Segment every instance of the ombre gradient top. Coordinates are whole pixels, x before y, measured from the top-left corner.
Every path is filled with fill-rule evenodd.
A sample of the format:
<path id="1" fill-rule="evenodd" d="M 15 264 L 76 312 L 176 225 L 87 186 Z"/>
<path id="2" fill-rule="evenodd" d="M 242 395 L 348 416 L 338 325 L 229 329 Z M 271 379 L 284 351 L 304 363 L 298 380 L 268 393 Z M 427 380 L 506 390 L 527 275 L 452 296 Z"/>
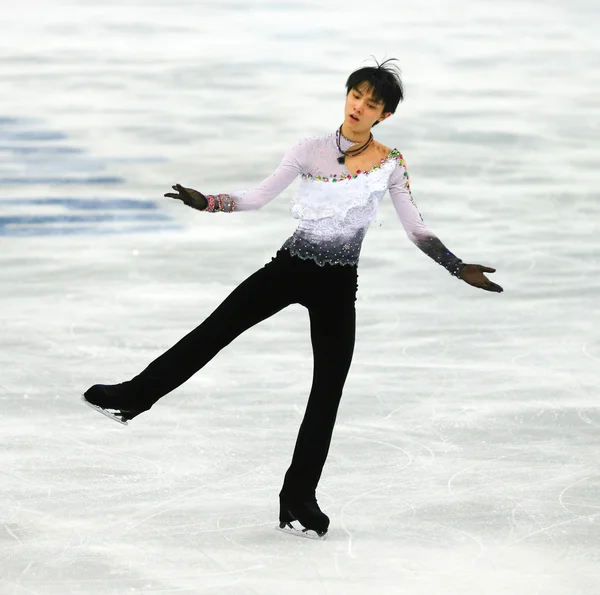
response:
<path id="1" fill-rule="evenodd" d="M 291 201 L 291 214 L 301 221 L 294 233 L 281 247 L 289 249 L 290 253 L 303 259 L 311 259 L 321 266 L 328 264 L 354 265 L 358 263 L 362 242 L 370 225 L 375 220 L 380 203 L 387 190 L 409 239 L 419 248 L 456 276 L 462 261 L 447 250 L 433 232 L 426 226 L 411 195 L 409 179 L 404 159 L 398 150 L 392 149 L 386 159 L 374 164 L 370 170 L 354 175 L 336 159 L 341 156 L 336 143 L 336 133 L 302 139 L 287 151 L 274 173 L 253 189 L 234 191 L 222 196 L 226 212 L 261 209 L 284 190 L 300 175 L 301 181 Z M 354 144 L 340 134 L 340 147 L 345 151 Z"/>

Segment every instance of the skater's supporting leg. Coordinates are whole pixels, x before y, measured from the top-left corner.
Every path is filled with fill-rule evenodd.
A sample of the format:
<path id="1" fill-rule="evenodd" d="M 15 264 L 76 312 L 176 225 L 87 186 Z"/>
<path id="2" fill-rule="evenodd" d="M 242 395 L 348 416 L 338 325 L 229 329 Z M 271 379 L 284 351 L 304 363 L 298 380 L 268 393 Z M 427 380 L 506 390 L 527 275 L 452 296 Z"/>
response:
<path id="1" fill-rule="evenodd" d="M 286 474 L 282 494 L 289 498 L 313 497 L 327 457 L 343 388 L 351 363 L 354 348 L 356 319 L 354 301 L 346 299 L 339 301 L 335 298 L 309 308 L 311 335 L 314 360 L 313 382 L 303 421 L 300 428 L 291 464 Z"/>

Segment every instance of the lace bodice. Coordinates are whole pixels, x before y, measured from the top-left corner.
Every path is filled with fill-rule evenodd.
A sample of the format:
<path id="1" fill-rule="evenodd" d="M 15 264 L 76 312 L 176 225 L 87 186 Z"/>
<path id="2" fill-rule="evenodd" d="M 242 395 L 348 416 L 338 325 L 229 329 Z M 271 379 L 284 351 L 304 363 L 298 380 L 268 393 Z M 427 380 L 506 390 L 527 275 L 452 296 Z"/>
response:
<path id="1" fill-rule="evenodd" d="M 253 189 L 233 191 L 223 195 L 227 211 L 244 211 L 262 208 L 283 191 L 300 175 L 300 183 L 291 201 L 291 215 L 301 221 L 294 233 L 283 245 L 293 254 L 302 258 L 315 260 L 319 265 L 332 264 L 357 264 L 363 239 L 369 227 L 375 220 L 380 202 L 387 190 L 409 239 L 425 252 L 454 274 L 462 261 L 448 251 L 424 222 L 411 195 L 409 177 L 402 154 L 396 149 L 392 149 L 387 157 L 374 164 L 370 170 L 354 174 L 336 160 L 341 154 L 337 147 L 336 132 L 327 135 L 304 138 L 287 150 L 275 172 Z M 344 151 L 353 146 L 352 142 L 340 135 L 340 146 Z"/>

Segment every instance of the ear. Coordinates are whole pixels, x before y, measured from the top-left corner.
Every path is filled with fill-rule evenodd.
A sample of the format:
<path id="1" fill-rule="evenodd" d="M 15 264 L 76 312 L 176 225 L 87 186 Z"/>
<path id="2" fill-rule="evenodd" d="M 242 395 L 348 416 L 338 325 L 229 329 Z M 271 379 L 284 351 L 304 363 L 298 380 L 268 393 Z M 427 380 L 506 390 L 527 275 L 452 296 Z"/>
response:
<path id="1" fill-rule="evenodd" d="M 394 115 L 390 112 L 389 112 L 382 114 L 374 124 L 378 124 L 380 123 L 392 115 Z"/>

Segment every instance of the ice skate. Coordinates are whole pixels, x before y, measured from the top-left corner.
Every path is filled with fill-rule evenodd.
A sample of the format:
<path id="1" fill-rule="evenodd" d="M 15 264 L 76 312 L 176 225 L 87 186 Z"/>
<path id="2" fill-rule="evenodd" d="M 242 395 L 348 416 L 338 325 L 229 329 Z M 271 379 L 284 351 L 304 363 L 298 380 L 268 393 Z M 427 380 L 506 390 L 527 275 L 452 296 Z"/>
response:
<path id="1" fill-rule="evenodd" d="M 130 381 L 115 385 L 95 385 L 88 389 L 81 397 L 84 402 L 92 408 L 115 421 L 124 425 L 128 425 L 128 421 L 145 411 L 131 405 L 131 402 L 133 389 Z"/>
<path id="2" fill-rule="evenodd" d="M 326 539 L 326 536 L 330 521 L 329 517 L 324 513 L 320 509 L 315 498 L 311 498 L 303 501 L 289 500 L 280 496 L 280 504 L 279 525 L 277 529 L 283 532 L 294 535 L 314 539 Z"/>

